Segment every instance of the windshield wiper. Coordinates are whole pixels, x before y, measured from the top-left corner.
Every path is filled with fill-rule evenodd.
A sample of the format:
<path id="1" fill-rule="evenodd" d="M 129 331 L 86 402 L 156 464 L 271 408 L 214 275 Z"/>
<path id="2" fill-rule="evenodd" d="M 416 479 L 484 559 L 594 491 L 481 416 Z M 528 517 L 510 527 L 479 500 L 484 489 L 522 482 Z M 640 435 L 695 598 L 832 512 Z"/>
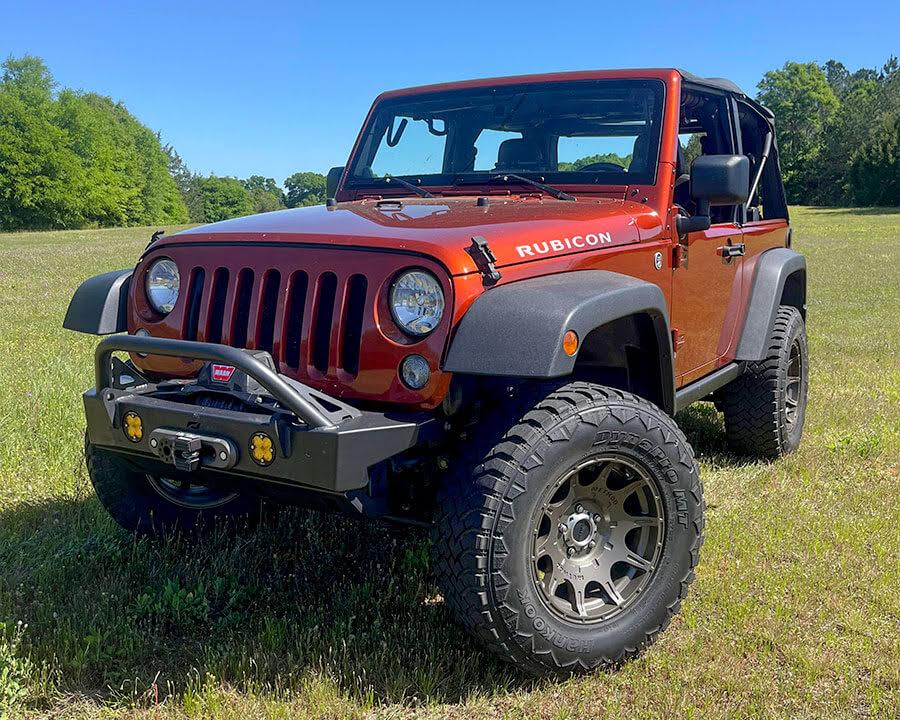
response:
<path id="1" fill-rule="evenodd" d="M 508 173 L 504 173 L 495 176 L 491 179 L 507 182 L 511 179 L 517 181 L 527 184 L 539 189 L 548 194 L 560 200 L 571 201 L 576 201 L 575 197 L 561 190 L 532 179 L 520 175 Z"/>
<path id="2" fill-rule="evenodd" d="M 395 182 L 407 188 L 412 190 L 420 196 L 422 197 L 431 198 L 435 196 L 427 190 L 407 181 L 395 176 L 389 175 L 384 176 L 386 183 Z"/>

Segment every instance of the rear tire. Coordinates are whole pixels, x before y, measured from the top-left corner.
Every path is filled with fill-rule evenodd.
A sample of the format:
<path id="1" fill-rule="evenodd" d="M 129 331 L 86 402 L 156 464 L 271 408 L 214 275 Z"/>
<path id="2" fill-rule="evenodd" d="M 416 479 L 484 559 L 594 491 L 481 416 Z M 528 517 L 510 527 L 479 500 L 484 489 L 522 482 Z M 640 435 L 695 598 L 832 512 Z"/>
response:
<path id="1" fill-rule="evenodd" d="M 433 542 L 434 568 L 446 602 L 462 625 L 493 653 L 534 675 L 564 675 L 622 662 L 638 654 L 668 625 L 693 579 L 704 530 L 702 485 L 690 445 L 672 420 L 656 406 L 630 394 L 584 382 L 573 382 L 538 396 L 525 413 L 508 410 L 479 425 L 480 442 L 476 442 L 439 492 Z"/>
<path id="2" fill-rule="evenodd" d="M 729 447 L 736 453 L 768 459 L 775 459 L 796 450 L 801 440 L 808 395 L 808 347 L 804 321 L 798 310 L 790 306 L 780 306 L 768 341 L 766 357 L 762 361 L 748 363 L 744 374 L 722 389 L 722 407 Z"/>
<path id="3" fill-rule="evenodd" d="M 87 468 L 92 484 L 101 503 L 117 523 L 129 532 L 147 536 L 161 536 L 177 530 L 189 533 L 209 530 L 226 520 L 254 525 L 260 516 L 260 502 L 256 497 L 195 485 L 186 487 L 173 481 L 143 473 L 121 456 L 95 447 L 86 442 L 85 451 Z"/>

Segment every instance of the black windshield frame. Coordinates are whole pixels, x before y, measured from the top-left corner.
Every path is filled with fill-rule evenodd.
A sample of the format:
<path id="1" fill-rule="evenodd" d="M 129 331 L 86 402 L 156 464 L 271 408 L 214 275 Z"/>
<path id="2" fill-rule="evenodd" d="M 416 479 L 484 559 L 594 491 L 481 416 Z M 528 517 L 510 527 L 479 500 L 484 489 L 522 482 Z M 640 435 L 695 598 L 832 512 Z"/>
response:
<path id="1" fill-rule="evenodd" d="M 344 187 L 349 190 L 368 188 L 386 189 L 391 185 L 386 178 L 373 176 L 370 167 L 387 132 L 395 139 L 401 131 L 394 121 L 398 116 L 434 120 L 433 134 L 447 133 L 441 173 L 391 173 L 413 182 L 418 186 L 431 188 L 496 184 L 497 170 L 460 169 L 453 166 L 454 141 L 464 154 L 477 138 L 477 132 L 470 140 L 464 133 L 472 133 L 474 128 L 495 129 L 474 116 L 450 115 L 452 111 L 470 111 L 466 103 L 478 105 L 493 102 L 499 107 L 512 107 L 511 112 L 495 125 L 520 127 L 546 141 L 554 157 L 559 136 L 571 134 L 559 130 L 591 131 L 602 127 L 605 136 L 633 136 L 638 129 L 645 138 L 646 162 L 635 171 L 587 170 L 560 170 L 558 161 L 548 159 L 547 167 L 533 170 L 516 168 L 515 173 L 555 186 L 599 186 L 654 185 L 656 180 L 665 104 L 666 84 L 659 79 L 629 78 L 526 83 L 426 92 L 389 97 L 381 101 L 373 108 L 347 172 Z M 558 99 L 575 103 L 581 101 L 607 104 L 611 109 L 606 115 L 583 118 L 579 116 L 558 117 L 537 100 Z M 538 111 L 530 116 L 516 117 L 517 108 L 527 99 L 535 101 Z M 639 121 L 623 119 L 634 114 L 634 103 L 641 99 L 646 105 Z M 617 121 L 614 107 L 618 97 L 628 98 L 623 100 Z M 446 118 L 462 117 L 468 124 L 455 120 L 448 123 Z M 557 169 L 549 169 L 555 161 Z"/>

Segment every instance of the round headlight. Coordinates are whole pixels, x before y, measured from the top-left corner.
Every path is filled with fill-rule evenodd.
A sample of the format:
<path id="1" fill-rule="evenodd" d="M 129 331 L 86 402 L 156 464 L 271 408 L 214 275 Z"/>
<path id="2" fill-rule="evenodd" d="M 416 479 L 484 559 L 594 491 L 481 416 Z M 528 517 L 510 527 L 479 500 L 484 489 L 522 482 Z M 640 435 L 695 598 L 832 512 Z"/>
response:
<path id="1" fill-rule="evenodd" d="M 440 284 L 434 276 L 427 272 L 419 270 L 414 270 L 403 273 L 396 278 L 390 290 L 390 304 L 393 317 L 398 326 L 405 332 L 414 336 L 424 336 L 433 331 L 440 321 L 444 310 L 444 295 Z"/>
<path id="2" fill-rule="evenodd" d="M 154 262 L 149 268 L 146 275 L 146 292 L 149 303 L 154 310 L 163 315 L 170 313 L 177 302 L 180 286 L 180 276 L 176 263 L 169 259 L 162 259 Z"/>

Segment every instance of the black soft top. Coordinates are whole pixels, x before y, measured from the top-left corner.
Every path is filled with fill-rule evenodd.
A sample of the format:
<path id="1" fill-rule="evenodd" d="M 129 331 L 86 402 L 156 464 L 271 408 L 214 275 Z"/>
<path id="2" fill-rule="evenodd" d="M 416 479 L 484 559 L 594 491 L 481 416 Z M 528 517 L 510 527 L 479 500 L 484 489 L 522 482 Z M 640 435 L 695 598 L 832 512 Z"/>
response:
<path id="1" fill-rule="evenodd" d="M 695 75 L 677 67 L 677 72 L 681 75 L 684 81 L 691 84 L 726 92 L 739 96 L 749 104 L 758 110 L 768 119 L 774 119 L 774 114 L 767 108 L 760 104 L 747 94 L 735 83 L 729 80 L 722 78 L 708 78 Z"/>

